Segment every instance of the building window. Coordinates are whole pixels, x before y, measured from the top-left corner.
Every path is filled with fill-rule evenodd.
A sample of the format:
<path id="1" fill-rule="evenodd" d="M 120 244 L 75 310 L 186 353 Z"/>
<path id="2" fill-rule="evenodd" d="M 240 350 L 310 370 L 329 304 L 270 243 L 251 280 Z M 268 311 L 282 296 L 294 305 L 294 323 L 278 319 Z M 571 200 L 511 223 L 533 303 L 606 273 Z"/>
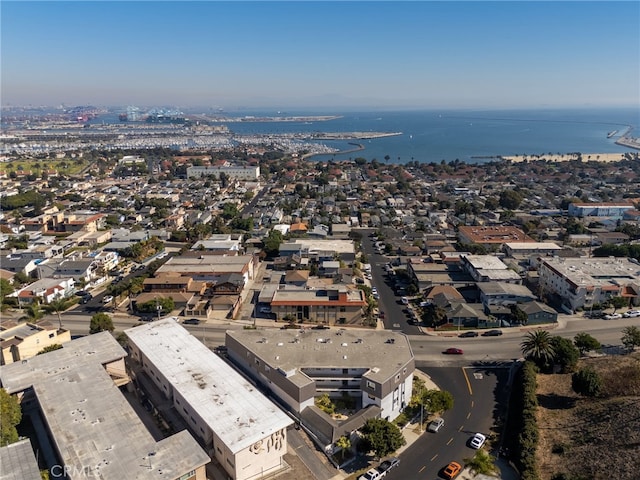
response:
<path id="1" fill-rule="evenodd" d="M 270 367 L 267 365 L 265 365 L 265 372 L 270 372 Z"/>
<path id="2" fill-rule="evenodd" d="M 342 306 L 340 308 L 340 312 L 346 312 L 346 307 Z"/>
<path id="3" fill-rule="evenodd" d="M 375 386 L 374 382 L 367 380 L 366 384 L 367 388 L 374 389 L 375 389 Z"/>
<path id="4" fill-rule="evenodd" d="M 255 364 L 259 366 L 260 364 L 260 360 L 256 358 L 255 360 Z"/>

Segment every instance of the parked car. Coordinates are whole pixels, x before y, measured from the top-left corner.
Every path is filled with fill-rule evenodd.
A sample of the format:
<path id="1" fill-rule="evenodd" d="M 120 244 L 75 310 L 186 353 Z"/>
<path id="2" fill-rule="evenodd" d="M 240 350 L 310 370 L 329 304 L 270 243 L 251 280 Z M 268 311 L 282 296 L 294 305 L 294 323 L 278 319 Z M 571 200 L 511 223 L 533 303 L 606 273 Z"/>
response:
<path id="1" fill-rule="evenodd" d="M 631 318 L 640 317 L 640 310 L 630 310 L 622 314 L 622 316 L 625 318 Z"/>
<path id="2" fill-rule="evenodd" d="M 477 449 L 481 448 L 484 444 L 486 440 L 486 436 L 481 433 L 476 433 L 470 440 L 469 444 L 472 448 Z"/>
<path id="3" fill-rule="evenodd" d="M 81 299 L 80 303 L 83 304 L 87 304 L 93 297 L 93 295 L 89 293 L 87 293 L 81 297 Z"/>
<path id="4" fill-rule="evenodd" d="M 463 350 L 458 348 L 448 348 L 443 352 L 444 354 L 461 355 L 463 354 Z"/>
<path id="5" fill-rule="evenodd" d="M 112 302 L 114 299 L 114 297 L 110 295 L 108 295 L 103 298 L 103 303 L 107 304 L 108 303 Z"/>
<path id="6" fill-rule="evenodd" d="M 456 462 L 451 462 L 443 469 L 443 474 L 446 479 L 451 480 L 455 478 L 460 472 L 462 468 L 460 464 Z"/>
<path id="7" fill-rule="evenodd" d="M 384 475 L 390 470 L 394 468 L 399 465 L 400 461 L 400 459 L 396 457 L 392 457 L 382 462 L 377 468 L 380 473 Z"/>
<path id="8" fill-rule="evenodd" d="M 371 469 L 359 477 L 358 476 L 358 480 L 377 480 L 381 479 L 384 475 L 377 470 L 375 469 Z"/>
<path id="9" fill-rule="evenodd" d="M 409 301 L 407 297 L 403 296 L 402 298 L 401 296 L 401 303 L 404 305 L 408 305 L 409 303 Z"/>
<path id="10" fill-rule="evenodd" d="M 482 336 L 500 336 L 504 333 L 500 330 L 489 330 L 482 333 Z"/>
<path id="11" fill-rule="evenodd" d="M 271 307 L 265 306 L 259 308 L 259 313 L 271 313 Z"/>
<path id="12" fill-rule="evenodd" d="M 458 335 L 458 337 L 463 338 L 467 338 L 476 337 L 478 336 L 478 332 L 474 331 L 467 331 Z"/>
<path id="13" fill-rule="evenodd" d="M 431 432 L 436 433 L 443 427 L 445 422 L 442 418 L 436 418 L 430 422 L 427 427 L 427 431 Z"/>
<path id="14" fill-rule="evenodd" d="M 320 324 L 313 326 L 312 329 L 317 330 L 325 330 L 331 328 L 328 326 L 323 324 Z"/>
<path id="15" fill-rule="evenodd" d="M 198 325 L 200 324 L 200 320 L 196 318 L 191 318 L 183 321 L 183 324 L 192 325 Z"/>
<path id="16" fill-rule="evenodd" d="M 620 313 L 614 313 L 610 314 L 606 314 L 604 317 L 605 320 L 619 319 L 623 317 L 622 316 Z"/>

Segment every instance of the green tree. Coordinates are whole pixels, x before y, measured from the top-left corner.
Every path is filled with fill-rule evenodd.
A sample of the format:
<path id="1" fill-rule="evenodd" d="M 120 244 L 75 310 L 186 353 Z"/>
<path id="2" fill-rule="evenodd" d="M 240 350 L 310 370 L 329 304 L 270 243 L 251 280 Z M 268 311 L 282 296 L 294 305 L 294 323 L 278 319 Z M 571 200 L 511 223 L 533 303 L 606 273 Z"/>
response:
<path id="1" fill-rule="evenodd" d="M 523 197 L 521 193 L 514 190 L 505 190 L 500 193 L 499 200 L 499 205 L 505 209 L 510 210 L 516 210 L 520 205 L 523 199 Z"/>
<path id="2" fill-rule="evenodd" d="M 518 323 L 522 325 L 526 325 L 528 321 L 528 317 L 526 313 L 516 304 L 514 304 L 510 306 L 511 313 L 513 318 L 516 323 Z"/>
<path id="3" fill-rule="evenodd" d="M 92 334 L 98 333 L 103 331 L 107 331 L 111 332 L 114 330 L 114 326 L 112 320 L 110 316 L 104 313 L 98 313 L 93 315 L 90 321 L 90 326 L 89 333 Z"/>
<path id="4" fill-rule="evenodd" d="M 29 320 L 34 322 L 40 319 L 44 316 L 44 312 L 37 301 L 35 301 L 29 305 L 26 310 L 26 313 Z"/>
<path id="5" fill-rule="evenodd" d="M 10 281 L 8 279 L 2 278 L 0 280 L 0 303 L 4 303 L 5 297 L 10 294 L 14 292 L 14 288 Z"/>
<path id="6" fill-rule="evenodd" d="M 70 302 L 63 298 L 56 298 L 44 306 L 45 311 L 52 313 L 56 313 L 59 321 L 59 328 L 62 329 L 62 324 L 61 313 L 65 311 L 69 306 Z"/>
<path id="7" fill-rule="evenodd" d="M 350 449 L 351 447 L 351 442 L 349 438 L 349 437 L 343 435 L 335 443 L 337 447 L 341 449 L 341 456 L 343 460 L 344 458 L 344 453 Z"/>
<path id="8" fill-rule="evenodd" d="M 17 442 L 19 438 L 16 427 L 20 422 L 22 418 L 22 414 L 17 397 L 9 394 L 4 388 L 0 388 L 0 447 L 2 447 Z"/>
<path id="9" fill-rule="evenodd" d="M 632 349 L 637 346 L 640 346 L 640 328 L 634 325 L 625 327 L 622 331 L 623 335 L 622 340 L 623 345 L 629 349 Z"/>
<path id="10" fill-rule="evenodd" d="M 525 359 L 530 360 L 535 363 L 538 367 L 547 367 L 553 362 L 555 353 L 552 342 L 552 337 L 547 330 L 537 330 L 526 333 L 524 340 L 521 343 L 521 350 Z"/>
<path id="11" fill-rule="evenodd" d="M 575 392 L 582 395 L 592 397 L 599 395 L 602 389 L 603 382 L 601 377 L 590 365 L 574 373 L 572 376 L 572 387 Z"/>
<path id="12" fill-rule="evenodd" d="M 45 347 L 36 354 L 37 355 L 45 354 L 46 353 L 60 349 L 61 349 L 64 347 L 60 344 L 53 344 Z"/>
<path id="13" fill-rule="evenodd" d="M 589 334 L 584 332 L 582 332 L 575 335 L 574 339 L 574 343 L 582 355 L 589 351 L 596 351 L 600 349 L 601 345 L 599 341 Z"/>
<path id="14" fill-rule="evenodd" d="M 360 429 L 366 451 L 373 451 L 376 457 L 381 458 L 394 452 L 407 443 L 398 426 L 386 420 L 379 418 L 374 418 L 366 421 L 365 425 Z"/>
<path id="15" fill-rule="evenodd" d="M 496 472 L 495 458 L 486 451 L 480 448 L 472 458 L 464 458 L 465 466 L 470 468 L 477 475 L 490 475 Z"/>
<path id="16" fill-rule="evenodd" d="M 560 365 L 563 373 L 569 373 L 575 370 L 580 356 L 580 352 L 576 347 L 571 340 L 558 336 L 553 336 L 551 342 L 554 353 L 554 362 Z"/>
<path id="17" fill-rule="evenodd" d="M 453 396 L 450 392 L 436 389 L 430 389 L 422 392 L 422 403 L 430 413 L 437 413 L 449 410 L 453 408 L 454 400 Z"/>
<path id="18" fill-rule="evenodd" d="M 617 296 L 619 297 L 613 297 L 609 300 L 609 304 L 614 308 L 614 313 L 618 308 L 622 308 L 628 305 L 629 305 L 629 301 L 627 298 L 621 297 Z"/>
<path id="19" fill-rule="evenodd" d="M 335 406 L 331 400 L 328 394 L 326 393 L 316 398 L 314 402 L 316 407 L 320 408 L 322 410 L 326 413 L 330 415 L 335 413 Z"/>
<path id="20" fill-rule="evenodd" d="M 276 257 L 279 253 L 279 248 L 284 239 L 282 233 L 276 230 L 271 230 L 268 236 L 264 241 L 264 249 L 266 254 L 271 257 Z"/>

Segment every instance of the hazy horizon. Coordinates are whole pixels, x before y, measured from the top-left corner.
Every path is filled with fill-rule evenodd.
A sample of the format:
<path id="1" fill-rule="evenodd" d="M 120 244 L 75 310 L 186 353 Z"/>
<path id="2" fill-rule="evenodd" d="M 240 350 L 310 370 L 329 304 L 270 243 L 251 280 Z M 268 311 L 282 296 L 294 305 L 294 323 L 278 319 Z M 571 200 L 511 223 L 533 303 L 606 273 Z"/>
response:
<path id="1" fill-rule="evenodd" d="M 100 1 L 40 2 L 4 0 L 2 7 L 1 102 L 3 106 L 78 105 L 111 106 L 178 106 L 182 108 L 222 108 L 227 111 L 255 109 L 303 110 L 412 109 L 470 109 L 637 108 L 640 104 L 640 32 L 637 27 L 640 2 L 340 2 L 248 2 Z"/>

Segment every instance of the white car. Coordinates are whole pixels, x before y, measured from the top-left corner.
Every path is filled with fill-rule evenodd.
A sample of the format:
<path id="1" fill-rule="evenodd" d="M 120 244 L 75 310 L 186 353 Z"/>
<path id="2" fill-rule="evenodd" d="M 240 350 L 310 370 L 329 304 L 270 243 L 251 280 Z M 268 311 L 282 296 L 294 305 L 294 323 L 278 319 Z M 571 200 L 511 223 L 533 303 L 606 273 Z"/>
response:
<path id="1" fill-rule="evenodd" d="M 613 314 L 608 314 L 603 317 L 606 320 L 618 319 L 622 318 L 622 315 L 619 313 L 611 313 Z"/>
<path id="2" fill-rule="evenodd" d="M 476 433 L 471 439 L 469 444 L 472 448 L 477 449 L 481 448 L 484 444 L 486 440 L 486 436 L 481 433 Z"/>
<path id="3" fill-rule="evenodd" d="M 622 316 L 625 318 L 631 318 L 640 317 L 640 310 L 630 310 L 622 314 Z"/>
<path id="4" fill-rule="evenodd" d="M 106 304 L 112 302 L 114 299 L 114 297 L 109 295 L 103 298 L 103 303 Z"/>
<path id="5" fill-rule="evenodd" d="M 381 474 L 378 470 L 374 469 L 370 469 L 364 474 L 359 477 L 358 476 L 358 480 L 377 480 L 381 479 L 384 475 L 385 474 Z"/>

